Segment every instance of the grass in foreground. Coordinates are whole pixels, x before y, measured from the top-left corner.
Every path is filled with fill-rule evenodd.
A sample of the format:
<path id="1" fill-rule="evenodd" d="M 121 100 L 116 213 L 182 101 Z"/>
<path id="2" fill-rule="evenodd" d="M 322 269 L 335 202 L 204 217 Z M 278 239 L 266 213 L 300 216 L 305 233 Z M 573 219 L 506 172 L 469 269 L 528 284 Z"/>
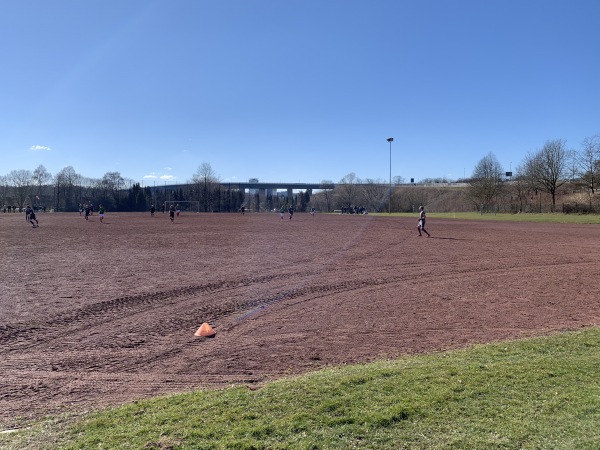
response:
<path id="1" fill-rule="evenodd" d="M 73 423 L 56 421 L 38 424 L 27 430 L 0 438 L 1 448 L 130 449 L 398 449 L 406 448 L 439 449 L 534 449 L 591 449 L 600 447 L 600 328 L 547 337 L 479 346 L 463 350 L 321 371 L 301 377 L 271 383 L 256 392 L 242 387 L 172 396 L 143 401 L 89 415 Z"/>

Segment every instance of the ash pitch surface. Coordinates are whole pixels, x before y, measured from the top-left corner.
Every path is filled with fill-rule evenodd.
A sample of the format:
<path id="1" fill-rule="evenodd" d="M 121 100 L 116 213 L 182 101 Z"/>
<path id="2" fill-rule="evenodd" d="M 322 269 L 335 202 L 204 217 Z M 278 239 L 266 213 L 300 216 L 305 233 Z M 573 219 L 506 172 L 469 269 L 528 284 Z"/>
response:
<path id="1" fill-rule="evenodd" d="M 21 214 L 0 214 L 0 374 L 0 425 L 3 430 L 49 414 L 85 411 L 161 394 L 236 385 L 259 386 L 266 381 L 337 365 L 465 347 L 472 344 L 539 335 L 597 325 L 600 319 L 600 287 L 593 281 L 600 278 L 598 226 L 587 225 L 478 222 L 428 219 L 428 229 L 433 238 L 417 237 L 416 218 L 295 214 L 291 221 L 276 214 L 183 214 L 171 224 L 167 214 L 107 213 L 103 224 L 93 215 L 87 223 L 78 213 L 39 214 L 40 227 L 32 229 Z M 206 321 L 218 332 L 214 338 L 197 338 L 193 333 Z"/>

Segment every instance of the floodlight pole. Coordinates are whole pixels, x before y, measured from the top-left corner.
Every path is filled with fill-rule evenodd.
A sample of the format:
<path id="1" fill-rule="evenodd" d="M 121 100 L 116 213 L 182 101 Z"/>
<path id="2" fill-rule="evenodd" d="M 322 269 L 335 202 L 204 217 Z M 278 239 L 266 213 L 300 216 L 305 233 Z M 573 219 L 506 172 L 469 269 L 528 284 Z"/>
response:
<path id="1" fill-rule="evenodd" d="M 391 175 L 391 169 L 392 165 L 391 160 L 392 154 L 391 149 L 392 143 L 394 139 L 392 138 L 388 138 L 387 141 L 388 141 L 390 145 L 389 150 L 390 157 L 389 172 L 389 207 L 388 205 L 389 210 L 389 214 L 391 214 L 391 196 L 392 192 Z"/>

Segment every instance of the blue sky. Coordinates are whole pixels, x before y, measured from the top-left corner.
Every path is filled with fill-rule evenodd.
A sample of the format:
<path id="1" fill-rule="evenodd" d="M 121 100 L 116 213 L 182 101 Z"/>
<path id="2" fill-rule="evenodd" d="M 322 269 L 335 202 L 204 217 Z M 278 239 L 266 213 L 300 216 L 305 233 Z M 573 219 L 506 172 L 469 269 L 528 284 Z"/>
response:
<path id="1" fill-rule="evenodd" d="M 600 3 L 596 0 L 363 0 L 5 0 L 0 3 L 0 129 L 0 176 L 19 169 L 33 170 L 42 163 L 53 175 L 68 165 L 85 177 L 98 178 L 111 171 L 144 184 L 188 181 L 203 162 L 208 162 L 222 181 L 261 181 L 303 182 L 338 181 L 350 172 L 359 178 L 389 180 L 390 148 L 386 138 L 392 137 L 392 176 L 417 179 L 445 177 L 455 179 L 470 175 L 477 162 L 491 151 L 508 171 L 550 139 L 566 139 L 567 146 L 578 151 L 584 138 L 600 133 Z"/>

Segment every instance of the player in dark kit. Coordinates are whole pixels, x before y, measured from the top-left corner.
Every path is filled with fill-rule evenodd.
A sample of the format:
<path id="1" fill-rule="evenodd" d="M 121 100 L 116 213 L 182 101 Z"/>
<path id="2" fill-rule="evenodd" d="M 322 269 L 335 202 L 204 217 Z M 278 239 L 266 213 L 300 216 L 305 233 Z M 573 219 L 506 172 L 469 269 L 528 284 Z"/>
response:
<path id="1" fill-rule="evenodd" d="M 29 221 L 32 225 L 34 228 L 39 226 L 39 223 L 33 210 L 30 210 L 29 215 Z"/>
<path id="2" fill-rule="evenodd" d="M 422 236 L 421 231 L 422 231 L 427 234 L 427 237 L 430 237 L 430 234 L 426 231 L 425 227 L 426 219 L 426 214 L 423 206 L 419 206 L 419 216 L 418 227 L 417 227 L 419 234 L 419 236 Z"/>
<path id="3" fill-rule="evenodd" d="M 174 205 L 170 204 L 169 214 L 171 222 L 174 222 L 175 214 L 175 209 Z"/>

